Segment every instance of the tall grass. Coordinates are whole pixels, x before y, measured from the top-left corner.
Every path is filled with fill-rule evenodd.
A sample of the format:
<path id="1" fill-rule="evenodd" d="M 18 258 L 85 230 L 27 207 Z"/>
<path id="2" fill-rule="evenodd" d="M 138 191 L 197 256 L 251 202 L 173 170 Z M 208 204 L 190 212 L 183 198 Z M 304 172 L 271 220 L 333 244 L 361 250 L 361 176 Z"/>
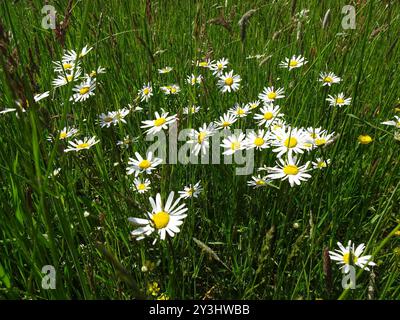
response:
<path id="1" fill-rule="evenodd" d="M 15 106 L 15 100 L 29 101 L 27 113 L 0 115 L 0 298 L 29 299 L 117 299 L 148 298 L 147 285 L 155 281 L 170 298 L 283 299 L 321 299 L 343 298 L 366 299 L 368 295 L 369 272 L 359 274 L 356 290 L 343 291 L 341 286 L 342 272 L 332 263 L 332 289 L 324 277 L 323 248 L 333 250 L 337 241 L 367 243 L 366 253 L 374 255 L 375 299 L 396 299 L 400 297 L 399 238 L 396 234 L 399 222 L 399 146 L 381 122 L 393 117 L 400 92 L 399 47 L 400 7 L 396 1 L 352 1 L 357 11 L 356 30 L 343 30 L 341 25 L 343 1 L 142 1 L 73 1 L 63 44 L 55 31 L 41 28 L 43 1 L 3 1 L 0 7 L 1 37 L 0 110 Z M 279 188 L 252 189 L 245 185 L 250 176 L 235 176 L 234 165 L 164 165 L 157 178 L 152 179 L 152 194 L 181 190 L 183 186 L 201 179 L 204 189 L 199 198 L 188 202 L 189 211 L 181 232 L 170 242 L 136 241 L 130 238 L 127 217 L 143 215 L 148 208 L 148 194 L 140 195 L 128 188 L 133 179 L 126 176 L 126 163 L 135 151 L 144 152 L 149 145 L 140 128 L 141 122 L 162 108 L 181 115 L 183 107 L 194 103 L 203 107 L 201 112 L 180 123 L 182 127 L 198 127 L 217 118 L 235 103 L 252 102 L 267 84 L 286 87 L 286 96 L 282 105 L 287 121 L 296 126 L 320 126 L 340 134 L 337 141 L 315 153 L 331 158 L 333 164 L 325 170 L 313 171 L 312 179 L 293 189 L 286 182 L 278 183 Z M 106 67 L 107 73 L 101 76 L 96 95 L 83 103 L 71 104 L 68 99 L 73 86 L 57 91 L 52 98 L 34 104 L 33 93 L 49 90 L 54 76 L 52 61 L 60 59 L 63 49 L 80 50 L 86 43 L 95 48 L 84 60 L 88 68 Z M 208 72 L 204 86 L 197 89 L 188 88 L 184 79 L 195 70 L 191 63 L 206 56 L 229 59 L 230 65 L 242 78 L 242 88 L 235 94 L 221 96 Z M 125 125 L 102 130 L 96 122 L 99 114 L 135 103 L 138 89 L 148 80 L 157 86 L 177 82 L 184 89 L 177 98 L 169 99 L 156 93 L 143 112 L 130 114 Z M 76 125 L 82 133 L 95 134 L 101 142 L 83 154 L 63 153 L 59 141 L 49 142 L 45 138 L 67 125 Z M 328 93 L 344 92 L 353 99 L 351 107 L 332 110 L 325 100 L 327 93 L 317 80 L 320 71 L 333 71 L 344 79 Z M 310 62 L 297 74 L 278 68 L 279 61 L 293 54 L 303 54 Z M 42 290 L 43 265 L 53 265 L 57 272 L 56 290 Z M 291 13 L 309 8 L 309 22 L 302 22 L 300 35 Z M 116 142 L 128 134 L 140 139 L 125 151 L 117 147 Z M 68 14 L 66 1 L 55 2 L 58 23 Z M 365 132 L 375 138 L 371 145 L 358 145 L 356 137 Z M 274 165 L 275 156 L 268 148 L 259 164 Z M 156 70 L 167 65 L 174 67 L 174 72 L 160 76 Z M 244 33 L 239 21 L 253 8 Z M 322 29 L 322 21 L 330 8 L 330 22 Z M 54 169 L 61 167 L 59 176 L 48 178 Z M 254 120 L 248 119 L 242 126 L 254 128 Z"/>

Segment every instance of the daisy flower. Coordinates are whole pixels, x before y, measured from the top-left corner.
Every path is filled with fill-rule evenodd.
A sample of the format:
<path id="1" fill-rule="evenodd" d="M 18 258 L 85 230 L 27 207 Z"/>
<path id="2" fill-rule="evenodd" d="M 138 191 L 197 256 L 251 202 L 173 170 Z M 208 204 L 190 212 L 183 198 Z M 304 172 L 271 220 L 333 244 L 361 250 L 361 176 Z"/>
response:
<path id="1" fill-rule="evenodd" d="M 268 103 L 274 102 L 275 100 L 280 99 L 285 97 L 284 94 L 284 88 L 280 88 L 276 89 L 275 90 L 273 86 L 269 87 L 265 87 L 262 92 L 258 96 L 258 98 L 262 100 L 263 102 Z"/>
<path id="2" fill-rule="evenodd" d="M 60 140 L 66 140 L 66 139 L 71 137 L 77 134 L 78 133 L 78 129 L 71 127 L 72 128 L 66 127 L 63 128 L 63 129 L 58 132 L 59 141 Z M 53 136 L 51 134 L 47 140 L 49 141 L 53 141 L 55 140 Z"/>
<path id="3" fill-rule="evenodd" d="M 329 88 L 332 84 L 339 83 L 341 80 L 341 78 L 337 76 L 332 72 L 326 73 L 328 72 L 321 72 L 320 75 L 319 81 L 323 83 L 321 84 L 324 86 L 329 86 Z"/>
<path id="4" fill-rule="evenodd" d="M 69 128 L 70 127 L 64 127 L 63 129 L 59 131 L 58 135 L 60 140 L 64 140 L 73 136 L 77 134 L 79 130 L 73 127 Z"/>
<path id="5" fill-rule="evenodd" d="M 287 126 L 286 122 L 282 119 L 278 118 L 271 123 L 269 127 L 272 133 L 274 133 L 276 135 L 284 128 Z"/>
<path id="6" fill-rule="evenodd" d="M 164 94 L 169 95 L 174 95 L 180 92 L 180 87 L 177 85 L 173 84 L 173 85 L 164 86 L 160 87 L 160 90 L 163 91 Z"/>
<path id="7" fill-rule="evenodd" d="M 346 105 L 350 105 L 352 99 L 350 98 L 346 98 L 344 97 L 344 93 L 340 93 L 336 96 L 328 95 L 328 98 L 325 100 L 329 102 L 330 106 L 337 106 L 341 107 Z"/>
<path id="8" fill-rule="evenodd" d="M 237 117 L 235 115 L 228 113 L 226 113 L 218 119 L 220 120 L 215 122 L 217 130 L 218 129 L 226 129 L 230 128 L 231 125 L 237 121 Z"/>
<path id="9" fill-rule="evenodd" d="M 301 182 L 310 179 L 311 175 L 307 173 L 310 169 L 308 170 L 309 162 L 302 166 L 299 165 L 297 160 L 289 155 L 287 160 L 282 160 L 284 159 L 278 157 L 277 166 L 273 167 L 261 168 L 258 170 L 266 170 L 270 173 L 266 177 L 274 180 L 279 178 L 281 181 L 288 180 L 291 187 L 295 185 L 300 185 Z"/>
<path id="10" fill-rule="evenodd" d="M 149 179 L 147 179 L 143 180 L 139 178 L 135 178 L 134 181 L 134 186 L 136 191 L 141 194 L 145 193 L 151 189 L 150 185 L 151 183 Z"/>
<path id="11" fill-rule="evenodd" d="M 89 77 L 96 77 L 97 75 L 106 73 L 106 69 L 100 66 L 95 70 L 92 70 L 89 75 L 86 75 L 87 79 Z"/>
<path id="12" fill-rule="evenodd" d="M 250 111 L 248 106 L 246 105 L 242 107 L 241 108 L 240 104 L 236 104 L 234 107 L 228 110 L 228 113 L 232 114 L 239 118 L 244 117 L 246 117 L 249 113 Z"/>
<path id="13" fill-rule="evenodd" d="M 168 126 L 176 121 L 176 115 L 168 116 L 168 112 L 162 112 L 161 116 L 158 112 L 155 112 L 155 115 L 156 119 L 152 120 L 148 120 L 142 121 L 143 125 L 142 124 L 141 128 L 150 128 L 146 130 L 147 135 L 148 134 L 154 134 L 162 130 L 168 129 Z"/>
<path id="14" fill-rule="evenodd" d="M 194 145 L 192 151 L 197 157 L 199 153 L 202 150 L 202 154 L 206 154 L 208 149 L 209 149 L 209 140 L 208 142 L 209 137 L 213 135 L 215 132 L 214 124 L 212 123 L 211 122 L 208 126 L 205 122 L 202 127 L 200 127 L 198 131 L 193 129 L 190 135 L 190 140 L 186 143 Z"/>
<path id="15" fill-rule="evenodd" d="M 253 131 L 249 133 L 245 141 L 246 149 L 250 149 L 255 148 L 258 150 L 262 150 L 263 149 L 268 148 L 269 144 L 268 141 L 270 136 L 269 132 L 264 132 L 266 131 L 262 129 L 257 132 L 257 133 Z"/>
<path id="16" fill-rule="evenodd" d="M 226 68 L 229 62 L 228 59 L 223 58 L 221 59 L 216 61 L 216 63 L 211 65 L 209 69 L 213 71 L 213 75 L 216 76 L 220 76 L 225 68 Z"/>
<path id="17" fill-rule="evenodd" d="M 185 186 L 183 191 L 178 191 L 180 198 L 186 199 L 189 198 L 193 198 L 191 197 L 197 198 L 198 196 L 201 192 L 203 190 L 200 184 L 201 181 L 199 181 L 194 185 L 190 184 L 189 186 Z"/>
<path id="18" fill-rule="evenodd" d="M 306 59 L 300 55 L 296 57 L 294 54 L 291 59 L 287 58 L 278 65 L 281 67 L 290 69 L 289 70 L 289 71 L 293 69 L 298 68 L 304 65 L 309 62 Z"/>
<path id="19" fill-rule="evenodd" d="M 127 135 L 122 139 L 124 140 L 121 140 L 117 141 L 117 146 L 120 146 L 125 148 L 126 149 L 128 148 L 130 144 L 138 140 L 136 139 L 138 138 L 131 139 L 129 135 Z"/>
<path id="20" fill-rule="evenodd" d="M 52 85 L 56 88 L 66 85 L 71 82 L 79 80 L 79 78 L 81 74 L 81 70 L 79 69 L 80 68 L 76 69 L 74 74 L 71 72 L 67 72 L 64 74 L 60 74 L 52 81 Z"/>
<path id="21" fill-rule="evenodd" d="M 78 85 L 73 88 L 74 93 L 70 100 L 74 100 L 75 102 L 79 102 L 84 101 L 90 97 L 92 95 L 94 95 L 94 91 L 96 87 L 96 79 L 94 78 L 87 78 L 85 81 Z"/>
<path id="22" fill-rule="evenodd" d="M 313 146 L 319 147 L 328 144 L 332 142 L 335 134 L 335 132 L 330 133 L 328 134 L 325 129 L 324 131 L 317 135 L 312 141 L 312 143 L 315 145 Z"/>
<path id="23" fill-rule="evenodd" d="M 140 173 L 144 173 L 151 174 L 151 171 L 155 169 L 158 165 L 162 163 L 162 159 L 155 157 L 153 159 L 153 155 L 152 152 L 148 152 L 146 158 L 142 158 L 142 156 L 137 152 L 135 152 L 136 159 L 132 158 L 129 158 L 127 170 L 127 175 L 129 175 L 135 173 L 136 178 Z"/>
<path id="24" fill-rule="evenodd" d="M 321 128 L 321 127 L 316 128 L 312 127 L 309 127 L 306 129 L 305 130 L 311 139 L 316 139 L 320 136 L 325 134 L 326 132 L 326 130 Z"/>
<path id="25" fill-rule="evenodd" d="M 251 110 L 253 110 L 259 107 L 260 102 L 259 100 L 255 100 L 257 101 L 249 102 L 247 105 L 247 107 Z"/>
<path id="26" fill-rule="evenodd" d="M 258 126 L 262 126 L 263 125 L 268 126 L 273 122 L 278 119 L 284 116 L 284 114 L 280 113 L 280 109 L 279 104 L 275 106 L 271 103 L 264 105 L 260 110 L 261 114 L 256 114 L 254 117 L 255 120 L 259 120 L 258 122 Z"/>
<path id="27" fill-rule="evenodd" d="M 228 73 L 222 74 L 219 78 L 218 82 L 218 86 L 219 86 L 222 93 L 227 92 L 236 91 L 239 89 L 240 85 L 241 78 L 239 75 L 235 75 L 233 74 L 233 70 L 232 70 Z"/>
<path id="28" fill-rule="evenodd" d="M 127 108 L 121 108 L 123 109 L 118 109 L 118 110 L 114 112 L 114 124 L 121 122 L 126 124 L 126 120 L 124 118 L 129 114 L 130 110 Z"/>
<path id="29" fill-rule="evenodd" d="M 148 102 L 150 98 L 153 94 L 153 91 L 150 83 L 147 83 L 149 84 L 143 86 L 142 89 L 140 89 L 138 93 L 140 97 L 140 101 L 144 101 Z"/>
<path id="30" fill-rule="evenodd" d="M 394 116 L 394 120 L 381 122 L 381 124 L 390 126 L 394 126 L 399 129 L 400 129 L 400 117 L 398 116 Z"/>
<path id="31" fill-rule="evenodd" d="M 99 116 L 99 123 L 102 128 L 105 127 L 109 128 L 111 124 L 115 124 L 113 125 L 117 124 L 114 122 L 115 112 L 108 112 L 107 114 L 103 113 L 100 115 Z"/>
<path id="32" fill-rule="evenodd" d="M 245 148 L 245 137 L 246 137 L 244 133 L 240 133 L 241 134 L 237 135 L 234 134 L 224 139 L 223 140 L 221 146 L 226 149 L 223 153 L 225 155 L 230 155 L 235 153 L 236 152 Z"/>
<path id="33" fill-rule="evenodd" d="M 139 227 L 130 233 L 138 240 L 141 240 L 155 232 L 157 232 L 161 240 L 165 240 L 167 232 L 170 237 L 171 237 L 180 232 L 179 226 L 183 223 L 183 219 L 188 215 L 184 213 L 188 210 L 184 204 L 178 205 L 180 201 L 179 197 L 174 203 L 174 192 L 170 192 L 170 193 L 164 207 L 160 194 L 158 192 L 154 200 L 151 196 L 149 200 L 152 207 L 152 211 L 147 213 L 148 218 L 144 219 L 131 217 L 128 221 Z M 155 240 L 153 244 L 157 241 Z"/>
<path id="34" fill-rule="evenodd" d="M 287 127 L 274 134 L 271 143 L 272 147 L 277 147 L 272 151 L 278 153 L 276 157 L 280 157 L 287 152 L 290 155 L 294 154 L 303 153 L 305 149 L 309 149 L 310 147 L 311 140 L 308 136 L 306 132 L 302 129 Z"/>
<path id="35" fill-rule="evenodd" d="M 313 162 L 312 161 L 313 169 L 323 169 L 327 167 L 330 164 L 331 160 L 329 159 L 323 160 L 325 159 L 320 158 L 316 158 L 316 160 L 317 161 Z"/>
<path id="36" fill-rule="evenodd" d="M 248 186 L 252 186 L 254 188 L 258 188 L 267 186 L 270 180 L 265 177 L 265 176 L 263 177 L 260 175 L 256 176 L 252 176 L 252 180 L 249 180 L 247 183 Z"/>
<path id="37" fill-rule="evenodd" d="M 99 142 L 99 140 L 96 140 L 96 136 L 92 136 L 94 137 L 85 137 L 83 140 L 77 139 L 74 141 L 69 141 L 69 148 L 67 148 L 63 151 L 65 152 L 74 151 L 78 152 L 85 149 L 90 149 L 91 147 Z"/>
<path id="38" fill-rule="evenodd" d="M 174 69 L 171 67 L 167 66 L 161 69 L 158 69 L 158 73 L 161 74 L 165 74 L 170 72 Z"/>
<path id="39" fill-rule="evenodd" d="M 377 265 L 372 261 L 370 261 L 372 257 L 371 255 L 361 256 L 366 246 L 362 242 L 356 249 L 355 246 L 350 240 L 346 248 L 339 242 L 337 242 L 339 249 L 335 249 L 335 251 L 329 251 L 330 258 L 335 261 L 344 269 L 344 273 L 348 273 L 350 270 L 350 265 L 353 264 L 367 271 L 371 270 L 367 267 Z"/>
<path id="40" fill-rule="evenodd" d="M 360 135 L 358 138 L 359 143 L 362 144 L 368 144 L 372 142 L 373 141 L 372 137 L 366 134 L 364 135 Z"/>
<path id="41" fill-rule="evenodd" d="M 193 74 L 189 75 L 191 76 L 188 76 L 186 80 L 188 84 L 192 85 L 193 86 L 197 84 L 200 84 L 201 83 L 203 78 L 202 75 L 197 76 Z"/>
<path id="42" fill-rule="evenodd" d="M 184 107 L 183 110 L 183 114 L 189 115 L 187 114 L 193 114 L 199 112 L 200 108 L 201 110 L 200 106 L 191 105 L 193 106 L 189 107 Z"/>
<path id="43" fill-rule="evenodd" d="M 80 68 L 80 63 L 75 64 L 75 60 L 64 60 L 63 58 L 63 61 L 53 61 L 54 67 L 54 71 L 58 73 L 68 73 L 66 72 L 72 73 L 76 66 L 77 69 Z"/>

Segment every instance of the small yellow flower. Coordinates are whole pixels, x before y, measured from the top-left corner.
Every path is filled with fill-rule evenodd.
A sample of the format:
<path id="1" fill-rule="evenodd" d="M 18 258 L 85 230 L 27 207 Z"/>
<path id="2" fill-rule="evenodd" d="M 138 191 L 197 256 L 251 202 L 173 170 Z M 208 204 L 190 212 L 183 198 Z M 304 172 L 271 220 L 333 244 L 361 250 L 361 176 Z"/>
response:
<path id="1" fill-rule="evenodd" d="M 367 135 L 360 135 L 358 138 L 359 143 L 362 144 L 368 144 L 372 142 L 373 140 L 371 136 Z"/>
<path id="2" fill-rule="evenodd" d="M 157 282 L 151 282 L 153 283 L 148 283 L 147 293 L 150 295 L 154 296 L 158 296 L 158 294 L 160 290 L 160 288 Z"/>
<path id="3" fill-rule="evenodd" d="M 171 298 L 165 293 L 161 293 L 157 298 L 157 300 L 168 300 Z"/>

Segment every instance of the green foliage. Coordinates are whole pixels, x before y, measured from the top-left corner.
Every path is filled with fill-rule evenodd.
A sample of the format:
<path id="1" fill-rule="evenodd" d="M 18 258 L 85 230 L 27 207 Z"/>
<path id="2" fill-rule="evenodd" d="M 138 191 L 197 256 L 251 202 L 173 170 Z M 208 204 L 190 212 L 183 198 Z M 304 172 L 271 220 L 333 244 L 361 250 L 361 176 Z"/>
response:
<path id="1" fill-rule="evenodd" d="M 379 123 L 393 118 L 400 93 L 400 45 L 398 40 L 400 25 L 400 7 L 396 1 L 356 1 L 356 30 L 343 30 L 341 26 L 343 1 L 260 1 L 160 1 L 88 1 L 56 1 L 58 30 L 46 30 L 41 27 L 43 0 L 1 2 L 0 9 L 1 36 L 0 109 L 14 108 L 16 99 L 29 102 L 27 112 L 0 114 L 0 297 L 31 299 L 123 299 L 142 298 L 154 281 L 170 298 L 189 299 L 213 298 L 220 299 L 327 299 L 341 297 L 342 272 L 332 263 L 333 287 L 329 293 L 323 270 L 323 248 L 335 249 L 337 240 L 345 244 L 349 240 L 367 245 L 366 254 L 374 254 L 374 297 L 378 299 L 396 299 L 400 297 L 399 238 L 393 230 L 400 223 L 399 148 L 391 131 Z M 245 184 L 251 176 L 235 176 L 234 165 L 164 165 L 157 178 L 153 176 L 151 194 L 182 190 L 184 186 L 201 180 L 204 190 L 198 199 L 188 201 L 189 210 L 181 231 L 170 243 L 159 241 L 153 246 L 151 238 L 138 242 L 131 238 L 128 217 L 142 217 L 149 208 L 148 195 L 135 194 L 129 187 L 134 178 L 126 175 L 126 164 L 135 151 L 143 153 L 149 145 L 139 125 L 162 108 L 182 117 L 182 108 L 195 103 L 203 108 L 198 114 L 181 121 L 182 128 L 195 128 L 216 119 L 236 102 L 245 103 L 255 100 L 264 86 L 286 87 L 282 107 L 288 122 L 296 126 L 325 128 L 340 135 L 334 143 L 318 150 L 312 155 L 330 158 L 333 163 L 325 170 L 314 170 L 310 180 L 292 189 L 285 180 L 275 188 L 252 189 Z M 84 61 L 86 71 L 101 65 L 108 71 L 100 76 L 95 96 L 75 105 L 69 101 L 72 85 L 57 89 L 53 98 L 34 103 L 33 94 L 50 90 L 54 75 L 52 62 L 60 59 L 64 49 L 80 50 L 86 44 L 94 48 Z M 197 70 L 191 63 L 209 56 L 215 59 L 227 57 L 231 66 L 242 78 L 242 87 L 236 93 L 221 95 L 211 74 L 201 70 L 206 79 L 204 86 L 194 89 L 185 84 L 186 77 Z M 150 80 L 156 86 L 179 83 L 183 91 L 172 100 L 157 91 L 142 112 L 132 113 L 126 118 L 128 124 L 102 129 L 97 122 L 99 114 L 137 103 L 137 91 Z M 63 153 L 61 141 L 49 142 L 47 137 L 68 125 L 78 127 L 82 135 L 96 135 L 101 143 L 82 153 Z M 368 297 L 369 272 L 362 272 L 357 281 L 357 289 L 343 294 L 342 298 L 364 299 Z M 310 61 L 304 68 L 290 72 L 278 67 L 281 60 L 300 53 Z M 41 288 L 43 265 L 53 265 L 58 273 L 55 291 Z M 328 94 L 343 92 L 353 100 L 351 106 L 333 110 L 325 100 Z M 344 80 L 327 90 L 317 80 L 321 71 L 332 71 Z M 128 134 L 140 139 L 125 150 L 115 144 Z M 267 148 L 258 164 L 274 165 L 275 155 Z M 309 8 L 309 18 L 299 25 L 291 14 Z M 364 132 L 373 137 L 373 143 L 366 145 L 358 144 L 357 137 Z M 173 72 L 161 76 L 156 70 L 168 65 L 174 68 Z M 323 29 L 321 22 L 330 8 L 330 22 Z M 254 120 L 248 118 L 243 127 L 255 127 Z M 50 177 L 55 168 L 62 168 L 57 177 Z"/>

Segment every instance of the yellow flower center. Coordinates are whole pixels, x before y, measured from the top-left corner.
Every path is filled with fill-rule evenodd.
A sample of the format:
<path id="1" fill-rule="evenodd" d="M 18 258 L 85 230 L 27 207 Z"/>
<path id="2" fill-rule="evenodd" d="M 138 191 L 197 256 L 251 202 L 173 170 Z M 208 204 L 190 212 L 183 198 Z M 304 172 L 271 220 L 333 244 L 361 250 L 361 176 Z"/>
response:
<path id="1" fill-rule="evenodd" d="M 273 92 L 269 92 L 267 95 L 268 98 L 272 100 L 276 98 L 277 96 L 276 92 L 272 91 Z"/>
<path id="2" fill-rule="evenodd" d="M 319 163 L 318 161 L 317 167 L 320 168 L 325 168 L 327 166 L 325 161 L 320 161 Z"/>
<path id="3" fill-rule="evenodd" d="M 343 256 L 343 260 L 345 264 L 349 264 L 350 262 L 350 253 L 348 252 L 347 254 L 346 252 Z M 353 253 L 352 258 L 353 263 L 356 263 L 358 259 Z"/>
<path id="4" fill-rule="evenodd" d="M 232 150 L 238 150 L 240 147 L 240 142 L 236 141 L 234 142 L 232 142 L 231 147 Z"/>
<path id="5" fill-rule="evenodd" d="M 239 108 L 237 111 L 237 114 L 240 115 L 244 115 L 245 113 L 244 109 Z"/>
<path id="6" fill-rule="evenodd" d="M 97 72 L 95 71 L 93 71 L 90 73 L 90 77 L 95 77 L 97 74 Z"/>
<path id="7" fill-rule="evenodd" d="M 63 140 L 64 139 L 67 137 L 67 132 L 61 132 L 59 136 L 59 139 Z"/>
<path id="8" fill-rule="evenodd" d="M 139 166 L 140 169 L 147 169 L 151 166 L 151 162 L 149 160 L 145 159 L 141 161 L 138 166 Z"/>
<path id="9" fill-rule="evenodd" d="M 108 116 L 107 115 L 104 119 L 104 122 L 112 122 L 113 118 Z"/>
<path id="10" fill-rule="evenodd" d="M 297 146 L 298 142 L 296 138 L 294 137 L 290 137 L 288 138 L 284 141 L 284 145 L 288 148 L 293 148 Z"/>
<path id="11" fill-rule="evenodd" d="M 206 62 L 201 62 L 200 61 L 199 66 L 203 67 L 207 67 L 208 66 L 208 62 L 204 61 Z"/>
<path id="12" fill-rule="evenodd" d="M 271 120 L 273 117 L 273 113 L 268 111 L 266 112 L 265 112 L 263 116 L 265 120 Z"/>
<path id="13" fill-rule="evenodd" d="M 257 180 L 256 183 L 256 185 L 265 185 L 265 181 L 263 180 Z"/>
<path id="14" fill-rule="evenodd" d="M 258 137 L 254 140 L 254 144 L 259 147 L 263 145 L 264 143 L 264 139 L 260 137 Z"/>
<path id="15" fill-rule="evenodd" d="M 200 132 L 198 135 L 198 143 L 202 143 L 204 140 L 207 134 L 204 132 Z"/>
<path id="16" fill-rule="evenodd" d="M 159 118 L 155 120 L 154 121 L 154 125 L 158 127 L 164 125 L 166 123 L 166 119 L 164 117 L 160 117 L 162 118 Z"/>
<path id="17" fill-rule="evenodd" d="M 82 87 L 79 91 L 80 94 L 83 95 L 87 93 L 90 89 L 90 87 L 86 86 L 84 87 Z"/>
<path id="18" fill-rule="evenodd" d="M 152 216 L 152 220 L 156 229 L 160 229 L 164 228 L 168 225 L 170 218 L 170 217 L 169 213 L 162 211 L 160 211 Z"/>
<path id="19" fill-rule="evenodd" d="M 172 93 L 176 93 L 177 89 L 175 87 L 171 87 L 170 92 Z"/>
<path id="20" fill-rule="evenodd" d="M 73 65 L 72 67 L 72 64 L 68 63 L 64 63 L 63 65 L 63 69 L 65 70 L 72 69 Z"/>
<path id="21" fill-rule="evenodd" d="M 146 95 L 148 95 L 150 91 L 149 88 L 144 88 L 143 90 L 143 94 Z"/>
<path id="22" fill-rule="evenodd" d="M 218 63 L 217 66 L 217 67 L 220 71 L 223 67 L 223 64 L 222 63 Z"/>
<path id="23" fill-rule="evenodd" d="M 336 101 L 337 104 L 343 104 L 344 103 L 344 99 L 342 98 L 337 98 Z"/>
<path id="24" fill-rule="evenodd" d="M 145 190 L 146 188 L 145 184 L 142 183 L 138 185 L 137 188 L 139 190 Z"/>
<path id="25" fill-rule="evenodd" d="M 233 83 L 233 78 L 231 77 L 229 77 L 225 79 L 225 83 L 227 86 L 231 86 Z"/>
<path id="26" fill-rule="evenodd" d="M 315 139 L 315 144 L 318 146 L 324 145 L 326 143 L 326 139 L 322 138 L 317 138 L 319 139 Z"/>
<path id="27" fill-rule="evenodd" d="M 292 67 L 296 67 L 298 65 L 298 61 L 294 60 L 290 60 L 289 66 Z"/>
<path id="28" fill-rule="evenodd" d="M 187 190 L 187 194 L 191 196 L 192 196 L 194 192 L 193 188 L 189 188 L 191 189 Z"/>
<path id="29" fill-rule="evenodd" d="M 372 142 L 372 137 L 368 135 L 360 135 L 358 138 L 359 142 L 362 144 L 368 144 Z"/>
<path id="30" fill-rule="evenodd" d="M 89 144 L 87 143 L 80 143 L 82 144 L 79 144 L 75 147 L 78 149 L 82 149 L 90 147 L 89 146 Z"/>
<path id="31" fill-rule="evenodd" d="M 257 104 L 254 104 L 254 103 L 250 105 L 250 109 L 254 109 L 257 108 Z"/>
<path id="32" fill-rule="evenodd" d="M 68 82 L 70 82 L 72 80 L 73 76 L 71 75 L 70 75 L 66 76 L 67 83 Z"/>
<path id="33" fill-rule="evenodd" d="M 333 82 L 333 78 L 329 76 L 328 76 L 324 78 L 324 82 L 331 83 Z"/>
<path id="34" fill-rule="evenodd" d="M 237 142 L 232 142 L 231 146 L 231 150 L 237 150 L 239 149 L 241 145 L 240 142 L 235 141 Z"/>
<path id="35" fill-rule="evenodd" d="M 283 168 L 283 172 L 287 175 L 297 175 L 299 171 L 298 167 L 295 165 L 287 165 Z"/>
<path id="36" fill-rule="evenodd" d="M 226 121 L 225 120 L 222 124 L 222 128 L 223 126 L 225 128 L 230 126 L 232 124 L 230 122 Z"/>

